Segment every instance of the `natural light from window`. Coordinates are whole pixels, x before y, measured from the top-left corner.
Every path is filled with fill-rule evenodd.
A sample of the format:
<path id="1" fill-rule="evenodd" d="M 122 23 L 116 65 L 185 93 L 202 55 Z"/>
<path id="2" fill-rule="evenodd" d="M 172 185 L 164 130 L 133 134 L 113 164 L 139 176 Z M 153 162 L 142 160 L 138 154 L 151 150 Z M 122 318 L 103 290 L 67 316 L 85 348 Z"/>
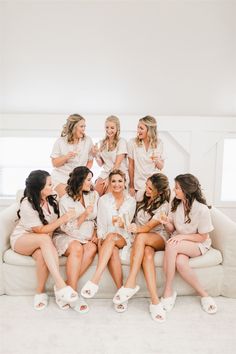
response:
<path id="1" fill-rule="evenodd" d="M 221 194 L 221 200 L 224 201 L 236 201 L 236 165 L 235 161 L 236 149 L 236 139 L 234 138 L 226 138 L 225 140 L 224 138 L 223 155 L 222 175 Z"/>

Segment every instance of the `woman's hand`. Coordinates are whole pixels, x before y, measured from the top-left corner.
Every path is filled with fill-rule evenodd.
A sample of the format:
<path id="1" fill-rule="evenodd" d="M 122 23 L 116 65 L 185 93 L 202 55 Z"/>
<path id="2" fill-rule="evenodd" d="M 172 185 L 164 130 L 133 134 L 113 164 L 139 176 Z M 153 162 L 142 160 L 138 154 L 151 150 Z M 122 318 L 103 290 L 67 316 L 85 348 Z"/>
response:
<path id="1" fill-rule="evenodd" d="M 134 187 L 130 187 L 129 190 L 129 194 L 133 197 L 135 197 L 135 191 Z"/>
<path id="2" fill-rule="evenodd" d="M 174 236 L 167 240 L 167 243 L 173 245 L 173 246 L 177 246 L 181 241 L 185 239 L 185 235 L 183 235 L 179 234 L 179 235 Z"/>
<path id="3" fill-rule="evenodd" d="M 93 205 L 92 204 L 88 206 L 85 210 L 86 216 L 90 215 L 92 213 L 93 209 Z"/>
<path id="4" fill-rule="evenodd" d="M 99 151 L 98 144 L 96 144 L 91 148 L 90 153 L 91 153 L 93 157 L 97 157 L 99 155 Z"/>
<path id="5" fill-rule="evenodd" d="M 127 230 L 128 232 L 133 233 L 137 233 L 137 225 L 134 223 L 130 223 L 132 224 L 128 225 Z"/>
<path id="6" fill-rule="evenodd" d="M 75 156 L 78 154 L 76 152 L 70 151 L 69 151 L 66 156 L 67 160 L 75 158 Z"/>

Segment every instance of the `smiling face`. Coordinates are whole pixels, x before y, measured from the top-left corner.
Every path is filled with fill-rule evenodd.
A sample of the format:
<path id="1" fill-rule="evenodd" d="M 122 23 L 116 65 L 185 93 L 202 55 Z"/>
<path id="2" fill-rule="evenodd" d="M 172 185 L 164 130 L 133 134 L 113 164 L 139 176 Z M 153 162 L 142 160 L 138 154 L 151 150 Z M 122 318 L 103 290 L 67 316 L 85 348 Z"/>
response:
<path id="1" fill-rule="evenodd" d="M 43 189 L 42 189 L 40 193 L 41 193 L 41 199 L 44 200 L 49 196 L 53 194 L 53 188 L 51 178 L 51 176 L 47 176 L 45 185 Z"/>
<path id="2" fill-rule="evenodd" d="M 137 129 L 137 133 L 138 139 L 143 140 L 147 137 L 147 134 L 148 130 L 146 126 L 144 126 L 146 125 L 140 122 L 138 125 Z"/>
<path id="3" fill-rule="evenodd" d="M 176 198 L 181 200 L 185 200 L 185 195 L 181 188 L 179 183 L 177 182 L 175 182 L 174 193 L 175 191 Z"/>
<path id="4" fill-rule="evenodd" d="M 83 191 L 89 192 L 91 189 L 92 179 L 92 175 L 90 172 L 85 179 L 83 183 L 82 190 Z"/>
<path id="5" fill-rule="evenodd" d="M 107 121 L 105 125 L 106 135 L 109 138 L 114 138 L 117 132 L 117 127 L 115 123 L 110 121 Z"/>
<path id="6" fill-rule="evenodd" d="M 74 130 L 74 137 L 77 139 L 83 138 L 85 133 L 86 123 L 85 125 L 85 121 L 86 120 L 82 119 L 75 125 Z"/>
<path id="7" fill-rule="evenodd" d="M 155 199 L 158 194 L 158 191 L 157 190 L 149 179 L 148 179 L 146 183 L 146 188 L 145 192 L 146 196 L 152 198 L 150 199 Z"/>
<path id="8" fill-rule="evenodd" d="M 112 192 L 117 193 L 124 191 L 125 187 L 125 182 L 124 178 L 120 175 L 119 174 L 116 174 L 112 175 L 110 182 L 111 190 Z"/>

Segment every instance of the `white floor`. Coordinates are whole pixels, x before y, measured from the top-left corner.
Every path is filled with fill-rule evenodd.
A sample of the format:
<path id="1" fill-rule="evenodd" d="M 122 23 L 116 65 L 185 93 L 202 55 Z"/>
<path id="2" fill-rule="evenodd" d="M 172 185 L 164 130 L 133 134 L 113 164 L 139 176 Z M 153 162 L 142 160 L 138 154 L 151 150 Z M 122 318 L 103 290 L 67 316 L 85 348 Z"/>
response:
<path id="1" fill-rule="evenodd" d="M 26 297 L 0 296 L 0 328 L 1 332 L 0 343 L 0 354 L 7 354 L 119 354 L 196 354 L 232 354 L 236 352 L 236 299 L 231 299 L 220 297 L 216 298 L 219 309 L 217 315 L 209 315 L 201 311 L 198 297 L 178 297 L 174 311 L 168 314 L 167 322 L 161 324 L 155 323 L 151 318 L 148 312 L 148 299 L 134 299 L 130 301 L 129 309 L 126 313 L 118 314 L 113 310 L 110 299 L 104 300 L 90 300 L 91 309 L 89 313 L 81 315 L 72 310 L 64 311 L 59 310 L 55 304 L 53 298 L 50 298 L 50 305 L 43 311 L 39 312 L 32 310 L 32 297 Z"/>

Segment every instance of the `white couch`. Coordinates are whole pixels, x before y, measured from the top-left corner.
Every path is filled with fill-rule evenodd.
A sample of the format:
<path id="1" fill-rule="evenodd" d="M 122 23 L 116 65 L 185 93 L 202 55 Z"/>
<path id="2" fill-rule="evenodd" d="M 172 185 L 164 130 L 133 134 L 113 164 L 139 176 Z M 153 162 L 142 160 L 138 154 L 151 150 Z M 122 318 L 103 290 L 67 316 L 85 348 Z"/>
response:
<path id="1" fill-rule="evenodd" d="M 236 224 L 214 207 L 211 212 L 214 230 L 211 234 L 213 244 L 213 248 L 203 256 L 194 258 L 190 260 L 190 264 L 195 270 L 201 282 L 212 297 L 221 295 L 236 298 Z M 9 244 L 9 236 L 15 224 L 17 218 L 16 213 L 19 203 L 14 204 L 0 212 L 0 295 L 4 294 L 11 295 L 33 295 L 36 287 L 36 283 L 35 262 L 32 257 L 19 255 L 11 250 Z M 105 298 L 109 298 L 113 296 L 116 290 L 113 281 L 107 269 L 101 281 L 99 291 L 96 297 Z M 162 294 L 164 283 L 164 276 L 162 268 L 163 252 L 157 252 L 155 256 L 155 261 L 157 272 L 157 281 L 159 294 Z M 194 294 L 194 290 L 184 282 L 180 276 L 176 274 L 174 287 L 179 295 L 190 295 Z M 78 290 L 90 278 L 96 267 L 97 256 L 88 270 L 80 280 L 78 286 Z M 136 296 L 143 297 L 148 296 L 145 281 L 141 271 L 137 283 L 142 287 Z M 65 269 L 66 257 L 60 257 L 60 266 L 62 274 L 65 276 Z M 128 275 L 129 265 L 127 262 L 123 262 L 123 267 L 124 277 Z M 47 291 L 52 294 L 52 279 L 49 277 L 47 284 Z"/>

